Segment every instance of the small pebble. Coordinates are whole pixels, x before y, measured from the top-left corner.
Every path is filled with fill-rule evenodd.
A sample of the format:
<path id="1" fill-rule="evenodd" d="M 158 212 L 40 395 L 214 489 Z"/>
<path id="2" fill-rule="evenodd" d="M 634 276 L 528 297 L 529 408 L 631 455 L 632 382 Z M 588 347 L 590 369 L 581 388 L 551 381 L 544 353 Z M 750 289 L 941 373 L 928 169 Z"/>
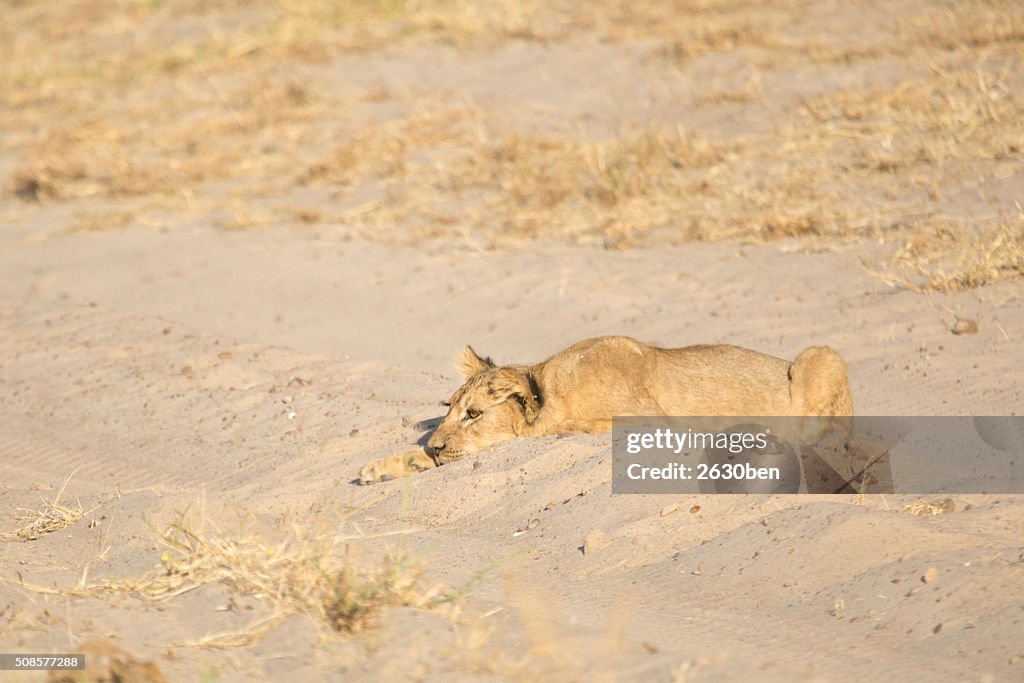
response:
<path id="1" fill-rule="evenodd" d="M 969 319 L 965 319 L 957 317 L 951 328 L 951 332 L 956 336 L 978 334 L 978 325 L 976 321 Z"/>

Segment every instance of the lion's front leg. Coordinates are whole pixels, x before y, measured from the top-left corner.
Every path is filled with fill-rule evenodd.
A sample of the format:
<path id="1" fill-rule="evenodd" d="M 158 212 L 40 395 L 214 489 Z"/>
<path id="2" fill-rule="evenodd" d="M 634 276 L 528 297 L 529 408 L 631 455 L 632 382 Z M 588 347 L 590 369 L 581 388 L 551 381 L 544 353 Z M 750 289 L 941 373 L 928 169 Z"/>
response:
<path id="1" fill-rule="evenodd" d="M 611 419 L 596 418 L 588 420 L 568 420 L 561 423 L 558 430 L 549 433 L 568 432 L 575 432 L 597 434 L 611 431 L 613 424 Z"/>
<path id="2" fill-rule="evenodd" d="M 435 468 L 438 464 L 421 449 L 416 449 L 394 456 L 374 461 L 364 466 L 359 473 L 359 481 L 361 485 L 376 483 L 390 480 L 410 475 L 422 471 Z"/>

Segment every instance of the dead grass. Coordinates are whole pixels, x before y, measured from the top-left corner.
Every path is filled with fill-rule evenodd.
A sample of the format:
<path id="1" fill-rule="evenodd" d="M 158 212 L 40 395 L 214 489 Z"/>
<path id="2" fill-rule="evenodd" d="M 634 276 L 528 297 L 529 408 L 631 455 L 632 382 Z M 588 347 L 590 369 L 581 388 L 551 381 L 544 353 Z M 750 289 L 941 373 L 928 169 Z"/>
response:
<path id="1" fill-rule="evenodd" d="M 606 39 L 623 41 L 669 36 L 678 57 L 689 58 L 710 52 L 728 50 L 741 46 L 770 46 L 775 43 L 777 32 L 787 22 L 787 13 L 778 11 L 785 6 L 765 2 L 756 6 L 736 0 L 708 0 L 665 2 L 654 0 L 610 0 L 595 4 L 590 11 L 589 21 L 580 21 L 583 26 L 591 25 L 601 31 Z M 788 6 L 801 5 L 807 2 L 796 2 Z"/>
<path id="2" fill-rule="evenodd" d="M 12 532 L 0 534 L 0 539 L 9 540 L 34 541 L 47 534 L 54 533 L 75 524 L 87 513 L 78 500 L 73 508 L 62 504 L 61 499 L 74 473 L 73 471 L 65 480 L 51 501 L 43 500 L 43 505 L 36 510 L 20 509 L 16 515 L 16 519 L 25 523 L 20 527 Z"/>
<path id="3" fill-rule="evenodd" d="M 351 223 L 366 237 L 387 241 L 414 241 L 423 237 L 469 233 L 495 247 L 541 238 L 587 241 L 595 237 L 618 243 L 643 235 L 647 230 L 670 226 L 684 213 L 695 227 L 692 217 L 707 213 L 698 206 L 708 170 L 727 159 L 735 147 L 730 143 L 713 140 L 681 128 L 629 127 L 614 137 L 593 138 L 580 131 L 573 138 L 551 135 L 508 134 L 499 117 L 468 108 L 445 106 L 411 113 L 408 117 L 385 124 L 370 124 L 347 139 L 302 176 L 302 183 L 334 183 L 343 195 L 371 180 L 387 180 L 386 207 Z M 420 232 L 406 233 L 404 238 L 385 232 L 388 225 L 407 225 L 426 216 L 433 221 Z M 708 221 L 708 230 L 724 229 Z"/>
<path id="4" fill-rule="evenodd" d="M 197 647 L 236 647 L 254 642 L 274 626 L 293 614 L 303 614 L 339 633 L 355 633 L 369 626 L 380 611 L 390 606 L 428 607 L 442 602 L 442 587 L 425 588 L 417 564 L 401 553 L 387 555 L 372 569 L 357 568 L 347 553 L 356 539 L 336 537 L 333 533 L 312 531 L 294 524 L 282 524 L 271 539 L 245 530 L 241 523 L 237 533 L 224 533 L 200 512 L 185 514 L 158 533 L 159 566 L 139 577 L 125 578 L 105 577 L 58 589 L 26 584 L 18 584 L 39 593 L 76 597 L 108 598 L 129 595 L 150 602 L 163 603 L 207 585 L 226 586 L 234 596 L 254 596 L 265 609 L 244 629 L 208 635 L 181 645 Z"/>
<path id="5" fill-rule="evenodd" d="M 870 266 L 917 289 L 959 289 L 1021 276 L 1014 220 L 996 230 L 989 217 L 1014 212 L 1004 199 L 985 196 L 989 184 L 1024 172 L 1024 5 L 1007 1 L 899 3 L 888 9 L 848 7 L 836 22 L 810 2 L 744 1 L 548 3 L 520 0 L 486 3 L 475 0 L 284 0 L 254 4 L 75 0 L 60 6 L 6 2 L 8 21 L 0 30 L 0 128 L 19 163 L 4 182 L 4 193 L 26 205 L 71 202 L 83 207 L 69 231 L 161 224 L 186 210 L 206 223 L 234 230 L 281 223 L 339 227 L 349 235 L 389 243 L 415 243 L 434 238 L 461 238 L 477 248 L 497 248 L 543 239 L 621 248 L 697 240 L 761 241 L 792 237 L 845 242 L 868 239 L 897 243 L 926 242 L 944 255 L 897 254 L 897 263 Z M 443 43 L 471 52 L 523 40 L 545 43 L 599 41 L 656 54 L 652 68 L 675 67 L 685 78 L 704 57 L 735 56 L 749 76 L 728 71 L 694 87 L 685 107 L 749 121 L 770 110 L 770 123 L 742 134 L 719 134 L 714 127 L 679 126 L 691 118 L 689 109 L 621 124 L 617 133 L 590 133 L 583 121 L 553 127 L 527 110 L 495 111 L 457 93 L 422 94 L 376 84 L 354 92 L 312 67 L 351 55 Z M 848 84 L 781 106 L 774 91 L 790 77 Z M 342 207 L 296 210 L 296 196 L 310 186 L 328 187 Z M 881 69 L 898 74 L 890 84 L 848 85 Z M 943 239 L 951 215 L 961 216 L 966 238 Z M 989 206 L 961 206 L 973 191 Z"/>
<path id="6" fill-rule="evenodd" d="M 442 215 L 452 203 L 472 207 L 460 220 L 474 222 L 471 230 L 500 244 L 547 234 L 568 235 L 588 228 L 571 217 L 578 210 L 581 218 L 607 223 L 620 214 L 632 212 L 639 232 L 655 221 L 668 222 L 670 218 L 658 205 L 666 198 L 689 192 L 699 170 L 723 159 L 729 148 L 678 128 L 666 130 L 650 127 L 628 130 L 613 138 L 597 140 L 580 135 L 574 139 L 552 136 L 505 134 L 496 118 L 466 107 L 441 106 L 413 111 L 404 118 L 381 124 L 370 124 L 348 137 L 301 178 L 304 183 L 333 183 L 344 191 L 375 179 L 389 180 L 389 211 L 375 213 L 371 230 L 381 223 L 406 221 L 430 207 Z"/>
<path id="7" fill-rule="evenodd" d="M 370 123 L 354 131 L 339 131 L 341 139 L 328 154 L 312 165 L 298 180 L 303 183 L 330 182 L 350 186 L 376 178 L 403 177 L 407 171 L 410 153 L 434 150 L 447 146 L 465 144 L 469 134 L 468 127 L 475 115 L 469 108 L 438 104 L 414 109 L 405 116 L 390 121 Z"/>
<path id="8" fill-rule="evenodd" d="M 1024 278 L 1024 212 L 1018 208 L 1017 216 L 991 220 L 979 225 L 965 225 L 964 221 L 946 221 L 938 225 L 921 226 L 895 250 L 884 265 L 884 269 L 874 274 L 892 285 L 918 292 L 940 291 L 947 292 L 967 290 L 994 284 L 1002 281 Z"/>
<path id="9" fill-rule="evenodd" d="M 933 516 L 954 511 L 956 508 L 956 502 L 949 498 L 941 500 L 930 500 L 920 499 L 913 502 L 902 507 L 900 511 L 919 516 Z"/>
<path id="10" fill-rule="evenodd" d="M 418 38 L 432 39 L 464 47 L 485 46 L 510 39 L 545 40 L 561 36 L 567 14 L 549 10 L 537 0 L 503 0 L 497 3 L 474 0 L 275 0 L 253 3 L 236 2 L 201 3 L 190 0 L 162 0 L 158 2 L 75 0 L 56 6 L 23 4 L 7 0 L 6 16 L 12 17 L 6 28 L 0 27 L 0 85 L 6 86 L 6 99 L 17 104 L 60 86 L 136 84 L 162 78 L 237 68 L 241 65 L 271 61 L 325 61 L 348 53 L 377 49 Z M 50 49 L 42 53 L 34 52 L 34 47 L 44 42 Z"/>
<path id="11" fill-rule="evenodd" d="M 292 80 L 256 72 L 239 84 L 221 84 L 212 79 L 199 85 L 179 86 L 171 103 L 144 96 L 131 97 L 127 103 L 136 115 L 125 118 L 112 111 L 93 112 L 80 118 L 72 112 L 64 117 L 65 122 L 46 131 L 28 156 L 26 164 L 11 177 L 7 190 L 24 199 L 42 201 L 90 198 L 115 198 L 177 195 L 185 188 L 197 189 L 199 185 L 228 178 L 262 179 L 279 175 L 289 167 L 288 157 L 301 135 L 301 129 L 323 106 L 314 95 Z M 192 113 L 196 108 L 209 110 L 198 119 Z"/>
<path id="12" fill-rule="evenodd" d="M 113 231 L 124 227 L 131 224 L 135 219 L 135 214 L 130 211 L 116 211 L 105 214 L 97 215 L 84 215 L 76 218 L 71 231 L 76 232 L 87 232 L 91 233 Z"/>
<path id="13" fill-rule="evenodd" d="M 907 172 L 917 167 L 954 162 L 1019 160 L 1024 147 L 1024 98 L 1005 81 L 1014 65 L 1012 59 L 993 69 L 979 65 L 977 69 L 949 71 L 937 66 L 931 78 L 907 80 L 891 88 L 863 90 L 857 89 L 830 94 L 806 105 L 811 116 L 829 132 L 856 137 L 852 146 L 853 168 L 884 173 Z"/>
<path id="14" fill-rule="evenodd" d="M 483 198 L 483 215 L 499 222 L 492 228 L 491 239 L 511 238 L 515 239 L 586 234 L 596 226 L 604 226 L 605 237 L 627 227 L 639 233 L 672 222 L 670 206 L 676 198 L 693 193 L 701 170 L 722 160 L 729 149 L 680 128 L 665 130 L 646 126 L 609 139 L 565 138 L 515 135 L 479 142 L 460 158 L 446 166 L 438 183 L 460 196 L 475 195 Z M 480 224 L 474 232 L 486 234 L 487 226 Z"/>
<path id="15" fill-rule="evenodd" d="M 973 50 L 979 48 L 1010 45 L 1024 43 L 1024 20 L 1019 3 L 1005 0 L 983 0 L 979 2 L 958 2 L 938 3 L 935 11 L 929 15 L 928 21 L 919 23 L 915 31 L 907 31 L 915 34 L 918 40 L 925 44 L 938 46 L 946 50 Z"/>

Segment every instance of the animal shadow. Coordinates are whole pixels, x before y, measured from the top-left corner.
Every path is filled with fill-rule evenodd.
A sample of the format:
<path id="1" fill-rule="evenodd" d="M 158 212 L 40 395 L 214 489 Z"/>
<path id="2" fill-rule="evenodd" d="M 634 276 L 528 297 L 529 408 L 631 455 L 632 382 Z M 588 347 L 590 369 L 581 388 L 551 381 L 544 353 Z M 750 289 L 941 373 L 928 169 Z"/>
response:
<path id="1" fill-rule="evenodd" d="M 419 421 L 409 425 L 414 429 L 423 431 L 423 434 L 417 439 L 416 444 L 425 448 L 430 438 L 443 419 L 443 415 L 438 417 Z"/>

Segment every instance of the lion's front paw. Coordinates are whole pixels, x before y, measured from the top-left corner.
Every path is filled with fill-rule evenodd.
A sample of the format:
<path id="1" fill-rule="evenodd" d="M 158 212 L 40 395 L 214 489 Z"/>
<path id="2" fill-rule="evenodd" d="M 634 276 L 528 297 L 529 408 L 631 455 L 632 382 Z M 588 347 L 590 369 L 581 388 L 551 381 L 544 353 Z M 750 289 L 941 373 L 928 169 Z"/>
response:
<path id="1" fill-rule="evenodd" d="M 417 472 L 436 467 L 435 462 L 421 450 L 414 450 L 395 456 L 374 461 L 364 466 L 359 473 L 359 484 L 364 485 L 382 482 L 410 475 Z"/>
<path id="2" fill-rule="evenodd" d="M 388 458 L 369 463 L 360 469 L 359 474 L 359 481 L 360 485 L 366 485 L 390 480 L 396 477 L 389 472 L 387 465 Z"/>

